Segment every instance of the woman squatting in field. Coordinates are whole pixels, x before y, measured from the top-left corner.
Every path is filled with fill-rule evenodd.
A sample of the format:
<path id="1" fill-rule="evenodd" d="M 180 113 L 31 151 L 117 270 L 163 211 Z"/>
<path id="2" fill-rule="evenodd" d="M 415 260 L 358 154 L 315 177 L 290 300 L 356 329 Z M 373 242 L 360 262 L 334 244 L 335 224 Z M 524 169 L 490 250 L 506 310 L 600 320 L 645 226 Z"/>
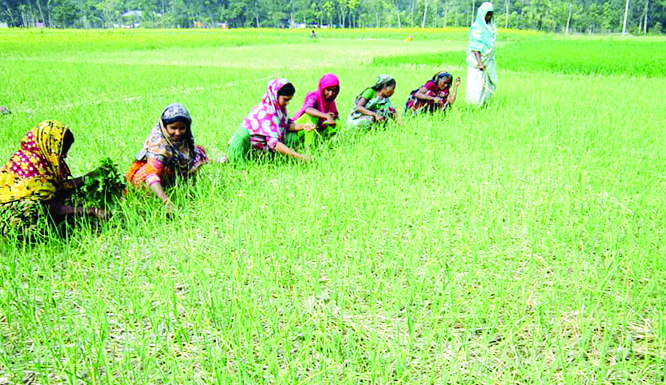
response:
<path id="1" fill-rule="evenodd" d="M 140 151 L 126 176 L 128 183 L 136 188 L 146 188 L 153 192 L 164 204 L 168 213 L 172 213 L 174 209 L 172 202 L 164 190 L 172 185 L 176 178 L 188 179 L 194 176 L 200 166 L 210 162 L 203 147 L 195 145 L 194 139 L 191 128 L 192 120 L 190 115 L 183 105 L 174 103 L 167 106 L 163 111 Z"/>
<path id="2" fill-rule="evenodd" d="M 419 88 L 411 92 L 407 100 L 405 108 L 405 112 L 410 112 L 414 114 L 424 112 L 444 111 L 455 102 L 457 92 L 457 88 L 460 83 L 460 78 L 456 78 L 452 92 L 450 89 L 453 79 L 452 75 L 447 72 L 443 71 L 434 75 L 432 79 Z"/>
<path id="3" fill-rule="evenodd" d="M 301 124 L 310 123 L 316 125 L 316 131 L 306 131 L 302 130 L 297 132 L 297 144 L 301 145 L 303 144 L 308 148 L 314 145 L 317 134 L 324 139 L 332 137 L 337 131 L 337 122 L 339 115 L 335 101 L 340 91 L 339 78 L 333 74 L 326 74 L 319 81 L 318 89 L 307 94 L 302 107 L 293 117 L 296 124 Z"/>
<path id="4" fill-rule="evenodd" d="M 396 85 L 395 79 L 387 75 L 379 75 L 374 85 L 365 89 L 356 97 L 347 120 L 348 129 L 368 129 L 376 123 L 385 123 L 388 119 L 392 119 L 402 126 L 402 122 L 398 115 L 389 98 L 393 95 Z"/>
<path id="5" fill-rule="evenodd" d="M 474 22 L 470 28 L 466 62 L 468 67 L 467 85 L 466 94 L 466 101 L 471 104 L 476 106 L 480 106 L 487 102 L 495 91 L 497 86 L 498 77 L 495 65 L 495 47 L 497 32 L 497 28 L 495 24 L 492 20 L 493 14 L 493 4 L 489 2 L 484 2 L 479 8 Z"/>
<path id="6" fill-rule="evenodd" d="M 269 81 L 267 90 L 259 104 L 253 108 L 243 121 L 230 140 L 228 148 L 228 159 L 233 162 L 241 162 L 248 159 L 278 153 L 306 162 L 312 160 L 309 156 L 298 153 L 288 146 L 286 142 L 292 143 L 296 142 L 296 131 L 313 131 L 316 127 L 313 123 L 298 124 L 289 119 L 287 113 L 287 106 L 295 93 L 295 88 L 288 80 L 280 78 Z"/>
<path id="7" fill-rule="evenodd" d="M 46 219 L 50 218 L 52 222 L 59 223 L 71 216 L 91 216 L 100 219 L 106 218 L 106 212 L 99 209 L 78 207 L 66 205 L 72 192 L 83 184 L 83 177 L 71 178 L 71 174 L 65 160 L 74 141 L 73 133 L 65 124 L 54 120 L 48 120 L 40 123 L 23 137 L 19 150 L 15 152 L 0 171 L 0 233 L 4 236 L 11 234 L 22 236 L 32 236 Z"/>

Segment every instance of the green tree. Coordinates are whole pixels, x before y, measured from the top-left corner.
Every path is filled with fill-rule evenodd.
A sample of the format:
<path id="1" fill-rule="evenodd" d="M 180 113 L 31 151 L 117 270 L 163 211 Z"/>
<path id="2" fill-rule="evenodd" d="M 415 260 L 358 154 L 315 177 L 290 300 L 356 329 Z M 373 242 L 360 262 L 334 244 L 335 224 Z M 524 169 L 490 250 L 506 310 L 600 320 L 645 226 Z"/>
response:
<path id="1" fill-rule="evenodd" d="M 111 27 L 115 24 L 119 24 L 121 15 L 121 11 L 120 10 L 124 9 L 124 5 L 121 0 L 104 0 L 96 3 L 96 8 L 100 10 L 106 27 Z"/>
<path id="2" fill-rule="evenodd" d="M 50 9 L 49 11 L 53 20 L 61 27 L 72 27 L 79 18 L 81 11 L 74 3 L 69 0 L 59 0 L 57 3 L 50 5 Z"/>
<path id="3" fill-rule="evenodd" d="M 330 0 L 327 0 L 322 3 L 322 10 L 327 19 L 328 26 L 330 27 L 332 26 L 332 22 L 335 11 L 335 7 L 334 3 Z"/>
<path id="4" fill-rule="evenodd" d="M 358 0 L 347 0 L 347 2 L 346 6 L 348 11 L 349 17 L 349 21 L 350 25 L 352 28 L 355 26 L 354 21 L 355 17 L 360 1 Z"/>

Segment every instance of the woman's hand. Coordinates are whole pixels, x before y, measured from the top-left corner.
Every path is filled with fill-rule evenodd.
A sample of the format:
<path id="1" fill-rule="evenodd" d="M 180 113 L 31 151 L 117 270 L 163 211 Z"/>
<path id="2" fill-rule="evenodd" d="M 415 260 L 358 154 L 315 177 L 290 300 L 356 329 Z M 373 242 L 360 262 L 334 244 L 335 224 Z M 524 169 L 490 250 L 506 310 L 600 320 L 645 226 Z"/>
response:
<path id="1" fill-rule="evenodd" d="M 166 215 L 169 217 L 173 215 L 175 212 L 175 205 L 169 200 L 167 200 L 162 203 L 164 203 Z"/>
<path id="2" fill-rule="evenodd" d="M 279 141 L 275 147 L 275 151 L 281 154 L 289 156 L 293 158 L 307 163 L 311 161 L 312 159 L 311 157 L 307 155 L 301 154 L 291 149 L 281 142 L 280 143 Z"/>
<path id="3" fill-rule="evenodd" d="M 101 166 L 98 166 L 98 167 L 94 169 L 86 174 L 84 175 L 87 177 L 93 176 L 98 173 L 105 171 L 105 167 Z"/>
<path id="4" fill-rule="evenodd" d="M 215 159 L 210 158 L 204 161 L 200 161 L 200 162 L 194 164 L 192 168 L 188 171 L 187 175 L 194 175 L 199 169 L 202 166 L 209 163 L 224 163 L 225 160 L 226 162 L 226 157 L 223 157 Z M 219 161 L 222 159 L 220 158 L 225 158 L 224 161 Z"/>
<path id="5" fill-rule="evenodd" d="M 485 67 L 481 59 L 481 55 L 479 51 L 471 51 L 473 52 L 478 64 L 478 69 L 482 71 L 486 70 L 485 69 Z"/>
<path id="6" fill-rule="evenodd" d="M 314 124 L 310 123 L 306 123 L 302 124 L 297 124 L 296 126 L 296 130 L 303 130 L 307 132 L 308 132 L 312 131 L 316 129 L 316 127 Z"/>
<path id="7" fill-rule="evenodd" d="M 454 85 L 457 86 L 459 85 L 461 81 L 460 77 L 459 77 L 455 79 Z"/>
<path id="8" fill-rule="evenodd" d="M 163 203 L 165 207 L 167 216 L 169 217 L 174 213 L 175 208 L 168 195 L 164 191 L 161 182 L 156 182 L 149 185 L 149 186 L 152 191 Z"/>
<path id="9" fill-rule="evenodd" d="M 374 113 L 372 115 L 376 122 L 382 122 L 386 119 L 385 118 L 377 113 L 372 112 Z"/>
<path id="10" fill-rule="evenodd" d="M 99 220 L 103 221 L 108 219 L 110 215 L 109 215 L 108 211 L 102 209 L 96 208 L 89 208 L 88 210 L 88 214 L 94 217 Z"/>
<path id="11" fill-rule="evenodd" d="M 438 104 L 442 104 L 444 99 L 440 97 L 434 97 L 433 99 L 434 103 Z"/>
<path id="12" fill-rule="evenodd" d="M 334 113 L 332 112 L 330 112 L 325 115 L 327 115 L 326 122 L 329 126 L 334 126 L 336 125 L 335 118 L 336 118 Z"/>

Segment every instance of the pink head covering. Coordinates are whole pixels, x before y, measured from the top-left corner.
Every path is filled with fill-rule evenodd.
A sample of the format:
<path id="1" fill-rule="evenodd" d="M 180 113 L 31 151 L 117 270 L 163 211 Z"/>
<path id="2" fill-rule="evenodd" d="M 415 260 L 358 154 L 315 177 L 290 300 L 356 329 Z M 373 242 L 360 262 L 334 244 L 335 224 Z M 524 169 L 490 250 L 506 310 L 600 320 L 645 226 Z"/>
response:
<path id="1" fill-rule="evenodd" d="M 287 79 L 280 78 L 269 81 L 267 91 L 262 98 L 261 103 L 252 109 L 242 122 L 242 126 L 248 129 L 252 135 L 261 135 L 266 137 L 271 148 L 279 141 L 281 141 L 289 124 L 286 107 L 280 107 L 278 100 L 278 92 L 282 87 L 290 82 Z"/>
<path id="2" fill-rule="evenodd" d="M 327 102 L 323 96 L 323 92 L 325 88 L 336 86 L 339 86 L 339 78 L 334 74 L 326 74 L 320 79 L 319 83 L 318 90 L 308 93 L 303 106 L 296 114 L 293 118 L 295 120 L 302 116 L 307 108 L 313 105 L 316 109 L 324 113 L 333 112 L 339 114 L 336 105 L 335 100 L 328 101 Z M 323 123 L 321 118 L 319 123 Z"/>

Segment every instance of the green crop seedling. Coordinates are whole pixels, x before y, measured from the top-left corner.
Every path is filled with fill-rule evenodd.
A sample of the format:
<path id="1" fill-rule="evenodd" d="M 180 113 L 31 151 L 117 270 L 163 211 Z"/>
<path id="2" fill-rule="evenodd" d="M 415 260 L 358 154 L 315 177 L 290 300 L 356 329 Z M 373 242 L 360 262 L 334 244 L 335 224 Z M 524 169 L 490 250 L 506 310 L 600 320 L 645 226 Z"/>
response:
<path id="1" fill-rule="evenodd" d="M 489 106 L 479 109 L 465 105 L 467 29 L 318 30 L 316 45 L 303 30 L 193 29 L 68 30 L 15 28 L 0 30 L 0 103 L 13 111 L 0 118 L 0 162 L 8 160 L 24 133 L 41 120 L 56 119 L 69 124 L 77 139 L 67 160 L 75 176 L 93 170 L 84 187 L 86 204 L 102 205 L 122 190 L 123 178 L 163 108 L 174 101 L 184 104 L 192 116 L 192 135 L 213 159 L 226 154 L 227 142 L 246 114 L 260 101 L 270 78 L 286 77 L 297 91 L 287 110 L 292 117 L 324 73 L 335 73 L 342 83 L 337 103 L 343 129 L 354 98 L 383 72 L 398 81 L 392 102 L 401 112 L 408 94 L 443 68 L 462 79 L 455 104 L 445 115 L 404 118 L 405 124 L 352 135 L 341 131 L 330 144 L 312 151 L 312 163 L 280 162 L 203 165 L 195 183 L 179 183 L 167 193 L 174 203 L 174 216 L 166 221 L 163 204 L 151 191 L 131 189 L 124 199 L 111 199 L 113 217 L 95 232 L 74 226 L 66 239 L 53 237 L 23 248 L 0 242 L 0 384 L 323 384 L 523 384 L 663 384 L 666 359 L 666 111 L 665 38 L 558 36 L 503 30 L 498 31 L 498 89 Z"/>

